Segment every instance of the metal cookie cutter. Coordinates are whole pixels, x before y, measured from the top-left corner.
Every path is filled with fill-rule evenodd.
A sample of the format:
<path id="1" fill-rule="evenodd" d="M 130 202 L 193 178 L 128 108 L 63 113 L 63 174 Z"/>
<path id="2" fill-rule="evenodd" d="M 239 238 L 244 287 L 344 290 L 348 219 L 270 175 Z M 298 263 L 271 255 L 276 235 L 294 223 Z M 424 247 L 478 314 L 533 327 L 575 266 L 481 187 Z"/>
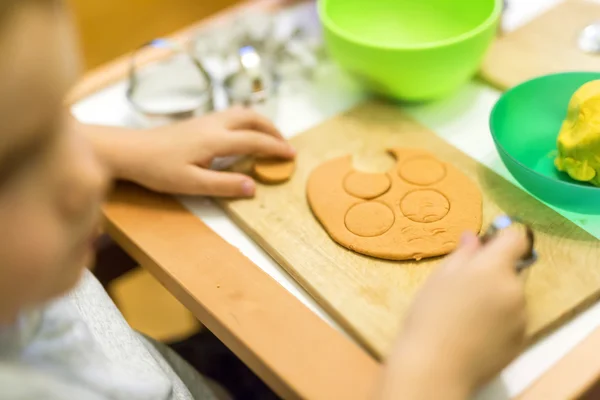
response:
<path id="1" fill-rule="evenodd" d="M 128 86 L 126 92 L 126 97 L 133 108 L 140 113 L 148 117 L 159 117 L 171 119 L 181 119 L 209 112 L 214 109 L 213 100 L 213 87 L 211 78 L 199 60 L 177 43 L 164 39 L 155 39 L 139 48 L 131 57 Z M 162 85 L 163 92 L 170 81 L 176 83 L 180 95 L 185 101 L 170 98 L 175 90 L 171 88 L 171 93 L 167 94 L 164 93 L 143 96 L 144 86 L 151 86 L 147 70 L 141 71 L 137 69 L 137 52 L 146 47 L 151 47 L 171 50 L 172 56 L 166 61 L 173 60 L 178 55 L 190 61 L 194 72 L 191 76 L 187 76 L 174 68 L 155 81 L 153 86 Z M 200 82 L 193 82 L 197 77 Z M 156 103 L 160 104 L 160 107 L 156 107 Z"/>
<path id="2" fill-rule="evenodd" d="M 498 233 L 500 231 L 507 228 L 516 223 L 520 223 L 525 226 L 527 236 L 529 243 L 529 248 L 527 254 L 519 261 L 515 267 L 518 273 L 534 264 L 537 261 L 538 257 L 534 247 L 534 234 L 532 229 L 527 225 L 522 223 L 516 218 L 503 215 L 494 219 L 494 220 L 490 226 L 480 238 L 481 242 L 485 244 L 494 238 Z"/>
<path id="3" fill-rule="evenodd" d="M 237 53 L 239 65 L 240 69 L 227 77 L 224 82 L 225 88 L 228 98 L 230 104 L 240 104 L 246 106 L 251 106 L 264 103 L 268 100 L 272 93 L 272 83 L 268 79 L 263 61 L 256 49 L 253 46 L 247 45 L 240 48 Z"/>

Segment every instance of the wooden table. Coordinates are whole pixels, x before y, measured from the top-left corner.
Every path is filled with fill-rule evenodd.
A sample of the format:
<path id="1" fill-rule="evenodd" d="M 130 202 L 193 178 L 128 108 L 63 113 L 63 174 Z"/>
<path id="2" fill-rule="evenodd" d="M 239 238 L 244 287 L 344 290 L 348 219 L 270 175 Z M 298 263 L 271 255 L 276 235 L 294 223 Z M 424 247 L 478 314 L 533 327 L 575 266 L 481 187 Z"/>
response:
<path id="1" fill-rule="evenodd" d="M 104 211 L 107 232 L 129 253 L 146 268 L 232 350 L 283 398 L 333 399 L 372 399 L 380 368 L 379 364 L 350 339 L 303 304 L 298 298 L 272 278 L 174 198 L 149 192 L 134 186 L 125 184 L 118 186 Z M 524 399 L 555 398 L 560 399 L 574 396 L 590 387 L 600 374 L 600 358 L 593 352 L 600 352 L 600 331 L 596 331 L 547 372 L 520 397 Z M 68 101 L 74 103 L 122 79 L 127 72 L 128 58 L 124 57 L 88 74 L 72 92 Z M 291 2 L 283 0 L 263 0 L 241 5 L 265 8 L 281 7 Z M 208 21 L 204 21 L 173 35 L 176 40 L 184 40 Z M 150 50 L 142 53 L 140 61 L 149 62 L 165 56 L 160 51 Z M 229 10 L 214 18 L 223 18 L 233 11 Z"/>

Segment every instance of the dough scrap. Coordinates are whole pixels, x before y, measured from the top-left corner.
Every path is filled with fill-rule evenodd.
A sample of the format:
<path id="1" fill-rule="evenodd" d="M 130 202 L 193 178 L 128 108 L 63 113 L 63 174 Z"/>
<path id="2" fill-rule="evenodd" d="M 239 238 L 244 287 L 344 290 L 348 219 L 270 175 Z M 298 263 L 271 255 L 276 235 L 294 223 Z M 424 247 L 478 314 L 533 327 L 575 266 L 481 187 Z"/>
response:
<path id="1" fill-rule="evenodd" d="M 254 173 L 257 179 L 263 183 L 268 184 L 275 184 L 282 183 L 290 179 L 295 170 L 295 160 L 269 159 L 259 159 L 255 161 L 253 168 Z"/>
<path id="2" fill-rule="evenodd" d="M 311 172 L 307 185 L 308 203 L 316 218 L 335 242 L 358 253 L 384 259 L 397 260 L 422 259 L 446 254 L 455 249 L 464 231 L 480 232 L 482 222 L 482 195 L 477 185 L 453 165 L 440 160 L 427 151 L 418 149 L 396 148 L 388 150 L 397 160 L 396 166 L 386 173 L 376 174 L 355 171 L 352 164 L 352 156 L 346 156 L 326 161 Z"/>

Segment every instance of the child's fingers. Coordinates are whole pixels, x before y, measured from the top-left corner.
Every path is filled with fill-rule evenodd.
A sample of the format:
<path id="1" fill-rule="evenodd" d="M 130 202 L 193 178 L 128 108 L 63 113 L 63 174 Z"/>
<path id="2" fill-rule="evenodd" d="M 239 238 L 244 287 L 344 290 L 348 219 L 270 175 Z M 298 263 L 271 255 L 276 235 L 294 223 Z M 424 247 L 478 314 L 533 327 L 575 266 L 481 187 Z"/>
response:
<path id="1" fill-rule="evenodd" d="M 254 155 L 268 157 L 274 157 L 288 159 L 294 157 L 295 153 L 294 149 L 286 142 L 268 135 L 252 130 L 239 130 L 228 133 L 230 134 L 220 136 L 219 141 L 216 145 L 215 150 L 215 156 L 246 155 Z"/>
<path id="2" fill-rule="evenodd" d="M 248 129 L 258 131 L 280 139 L 284 139 L 281 133 L 269 119 L 253 110 L 241 107 L 235 107 L 225 111 L 223 115 L 226 119 L 226 127 L 233 130 Z"/>
<path id="3" fill-rule="evenodd" d="M 183 194 L 192 195 L 200 195 L 218 197 L 251 197 L 254 195 L 256 186 L 252 178 L 242 174 L 236 173 L 210 170 L 197 167 L 190 167 L 182 190 Z"/>
<path id="4" fill-rule="evenodd" d="M 490 267 L 508 268 L 512 271 L 516 271 L 515 267 L 519 260 L 525 256 L 529 249 L 530 244 L 524 230 L 515 228 L 510 228 L 500 232 L 497 237 L 483 247 L 477 256 L 481 264 Z"/>
<path id="5" fill-rule="evenodd" d="M 462 235 L 460 244 L 457 248 L 446 260 L 443 267 L 444 271 L 451 271 L 462 268 L 470 263 L 481 247 L 480 243 L 476 235 L 471 232 L 466 232 Z"/>

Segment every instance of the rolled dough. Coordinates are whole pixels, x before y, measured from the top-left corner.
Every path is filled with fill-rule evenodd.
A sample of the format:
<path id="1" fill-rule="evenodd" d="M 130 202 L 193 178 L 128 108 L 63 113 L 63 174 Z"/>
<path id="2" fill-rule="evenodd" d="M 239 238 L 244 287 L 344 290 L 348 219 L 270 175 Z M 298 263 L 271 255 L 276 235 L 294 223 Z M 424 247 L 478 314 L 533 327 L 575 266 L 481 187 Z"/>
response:
<path id="1" fill-rule="evenodd" d="M 396 166 L 386 173 L 377 174 L 355 171 L 352 164 L 352 156 L 347 156 L 330 160 L 320 165 L 310 174 L 307 185 L 308 202 L 315 216 L 335 242 L 355 252 L 379 258 L 395 260 L 420 259 L 447 254 L 455 248 L 463 232 L 467 230 L 478 233 L 482 223 L 482 195 L 475 183 L 455 167 L 438 159 L 426 150 L 395 148 L 388 151 L 396 158 Z"/>

